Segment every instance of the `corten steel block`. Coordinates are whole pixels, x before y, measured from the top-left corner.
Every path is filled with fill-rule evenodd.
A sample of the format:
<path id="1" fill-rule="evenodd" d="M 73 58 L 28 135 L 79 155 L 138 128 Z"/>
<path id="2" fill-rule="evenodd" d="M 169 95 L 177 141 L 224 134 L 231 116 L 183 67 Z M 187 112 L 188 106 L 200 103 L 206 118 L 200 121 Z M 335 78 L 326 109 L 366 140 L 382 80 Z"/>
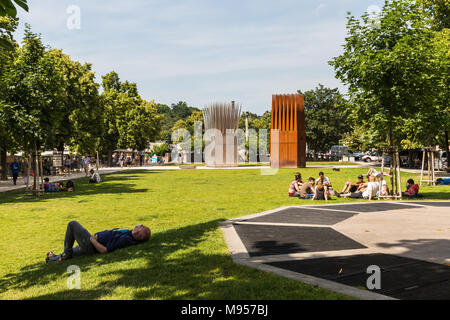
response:
<path id="1" fill-rule="evenodd" d="M 272 101 L 271 136 L 271 168 L 301 168 L 306 167 L 306 140 L 305 123 L 304 100 L 304 96 L 299 94 L 291 94 L 287 95 L 272 95 Z"/>

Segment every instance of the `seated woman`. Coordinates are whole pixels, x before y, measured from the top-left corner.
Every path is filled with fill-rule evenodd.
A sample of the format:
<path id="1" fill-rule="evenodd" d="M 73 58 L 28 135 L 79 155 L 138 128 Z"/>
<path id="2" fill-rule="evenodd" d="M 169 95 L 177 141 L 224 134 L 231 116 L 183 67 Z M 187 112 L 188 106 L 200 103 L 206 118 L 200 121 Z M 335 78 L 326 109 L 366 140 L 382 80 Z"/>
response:
<path id="1" fill-rule="evenodd" d="M 303 184 L 301 175 L 300 173 L 296 173 L 294 181 L 290 184 L 289 191 L 289 197 L 299 197 L 300 195 L 301 188 L 302 184 Z"/>
<path id="2" fill-rule="evenodd" d="M 101 253 L 102 254 L 112 252 L 118 249 L 148 241 L 151 235 L 151 229 L 143 225 L 137 225 L 133 230 L 123 229 L 117 229 L 109 230 L 97 233 L 92 236 L 81 224 L 76 221 L 71 221 L 68 225 L 66 230 L 63 253 L 56 255 L 51 251 L 47 252 L 46 262 L 60 262 L 64 260 L 70 259 L 74 256 L 89 255 L 97 253 Z M 77 241 L 78 245 L 73 247 L 75 241 Z"/>
<path id="3" fill-rule="evenodd" d="M 316 187 L 315 185 L 313 200 L 328 200 L 328 193 L 325 188 L 326 188 L 325 183 L 324 177 L 322 174 L 316 181 Z"/>

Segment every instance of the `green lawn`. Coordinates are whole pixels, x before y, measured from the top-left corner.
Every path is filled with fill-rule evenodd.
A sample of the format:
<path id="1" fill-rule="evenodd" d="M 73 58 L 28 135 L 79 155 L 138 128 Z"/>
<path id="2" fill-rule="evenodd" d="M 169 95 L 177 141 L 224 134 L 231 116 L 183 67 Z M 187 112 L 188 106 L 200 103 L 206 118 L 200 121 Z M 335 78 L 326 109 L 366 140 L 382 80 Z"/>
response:
<path id="1" fill-rule="evenodd" d="M 230 258 L 222 232 L 218 225 L 220 221 L 288 205 L 313 204 L 311 200 L 301 200 L 287 197 L 288 188 L 295 172 L 300 170 L 304 178 L 317 175 L 319 169 L 307 169 L 279 170 L 278 174 L 270 176 L 262 175 L 258 169 L 244 170 L 229 170 L 130 171 L 104 176 L 104 182 L 98 185 L 89 185 L 85 179 L 75 181 L 77 189 L 75 193 L 50 194 L 39 200 L 23 198 L 22 192 L 12 192 L 0 194 L 0 290 L 0 299 L 343 299 L 345 296 L 303 284 L 271 274 L 234 264 Z M 47 250 L 61 252 L 67 223 L 72 220 L 78 220 L 92 233 L 118 227 L 131 228 L 138 223 L 149 225 L 152 230 L 152 239 L 144 244 L 124 249 L 105 255 L 98 255 L 73 259 L 59 264 L 46 265 L 44 260 Z M 350 168 L 335 172 L 330 169 L 322 169 L 340 190 L 347 179 L 355 180 L 358 174 L 368 171 L 364 168 Z M 66 268 L 73 263 L 81 268 L 82 290 L 68 290 L 66 285 L 67 277 Z M 450 190 L 448 186 L 420 188 L 426 200 L 439 199 L 450 200 Z M 338 199 L 328 203 L 349 202 L 356 200 Z M 417 180 L 418 176 L 403 174 L 403 181 L 411 177 Z"/>

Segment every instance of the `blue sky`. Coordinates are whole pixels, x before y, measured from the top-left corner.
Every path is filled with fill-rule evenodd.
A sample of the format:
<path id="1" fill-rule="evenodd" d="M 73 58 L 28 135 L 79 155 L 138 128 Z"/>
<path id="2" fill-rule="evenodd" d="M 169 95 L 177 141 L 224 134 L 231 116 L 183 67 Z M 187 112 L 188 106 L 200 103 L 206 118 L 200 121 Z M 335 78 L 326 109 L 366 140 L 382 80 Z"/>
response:
<path id="1" fill-rule="evenodd" d="M 275 1 L 257 0 L 126 0 L 95 1 L 89 0 L 30 0 L 30 13 L 19 12 L 21 24 L 15 39 L 22 40 L 24 22 L 30 23 L 33 31 L 42 35 L 45 44 L 61 49 L 75 60 L 92 63 L 99 83 L 103 75 L 113 70 L 119 73 L 120 79 L 136 82 L 143 98 L 170 105 L 179 101 L 186 101 L 189 105 L 202 108 L 213 102 L 222 102 L 234 100 L 242 104 L 244 110 L 260 114 L 270 109 L 272 94 L 293 93 L 300 89 L 304 91 L 315 88 L 319 83 L 329 87 L 337 87 L 342 91 L 346 90 L 334 76 L 333 70 L 327 63 L 331 58 L 340 54 L 345 37 L 346 12 L 351 11 L 353 15 L 359 16 L 371 6 L 382 6 L 384 0 L 279 0 Z M 69 29 L 66 22 L 72 15 L 66 11 L 72 4 L 80 8 L 80 29 Z"/>

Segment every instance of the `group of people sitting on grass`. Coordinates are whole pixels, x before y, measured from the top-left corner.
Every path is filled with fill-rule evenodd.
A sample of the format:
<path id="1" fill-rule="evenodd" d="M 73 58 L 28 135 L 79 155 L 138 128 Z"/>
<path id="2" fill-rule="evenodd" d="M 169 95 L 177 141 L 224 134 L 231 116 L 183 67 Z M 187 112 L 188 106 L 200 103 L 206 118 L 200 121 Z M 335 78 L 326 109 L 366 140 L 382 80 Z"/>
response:
<path id="1" fill-rule="evenodd" d="M 295 175 L 295 180 L 291 184 L 289 188 L 289 197 L 298 197 L 302 199 L 323 200 L 328 200 L 330 196 L 339 194 L 332 188 L 331 180 L 327 177 L 325 177 L 323 172 L 319 172 L 319 178 L 315 179 L 312 177 L 309 178 L 307 182 L 303 183 L 301 174 L 297 172 Z"/>
<path id="2" fill-rule="evenodd" d="M 389 196 L 389 189 L 386 180 L 383 179 L 383 176 L 389 176 L 389 174 L 385 172 L 381 173 L 372 168 L 371 167 L 366 175 L 367 181 L 364 181 L 364 175 L 358 175 L 358 181 L 354 183 L 350 181 L 346 182 L 343 189 L 340 193 L 333 189 L 332 185 L 329 178 L 325 176 L 323 172 L 319 172 L 319 178 L 315 179 L 311 176 L 307 182 L 303 183 L 301 174 L 296 172 L 294 181 L 290 184 L 289 191 L 289 197 L 297 197 L 301 199 L 322 200 L 328 200 L 333 195 L 340 198 L 371 199 Z M 419 193 L 419 186 L 415 183 L 413 179 L 408 179 L 406 186 L 406 192 L 402 192 L 402 197 L 415 198 L 419 198 L 424 196 Z"/>
<path id="3" fill-rule="evenodd" d="M 61 192 L 66 191 L 71 192 L 75 191 L 75 187 L 74 183 L 70 180 L 66 182 L 65 186 L 63 182 L 51 183 L 50 182 L 49 178 L 45 178 L 44 181 L 44 191 L 47 192 Z"/>
<path id="4" fill-rule="evenodd" d="M 50 184 L 50 180 L 47 176 L 44 180 L 44 191 L 47 192 L 61 192 L 66 191 L 71 192 L 75 191 L 75 187 L 74 182 L 70 180 L 66 182 L 65 186 L 63 182 L 51 183 Z M 90 176 L 89 181 L 89 183 L 100 183 L 101 181 L 101 176 L 96 172 L 92 169 L 89 172 Z"/>

